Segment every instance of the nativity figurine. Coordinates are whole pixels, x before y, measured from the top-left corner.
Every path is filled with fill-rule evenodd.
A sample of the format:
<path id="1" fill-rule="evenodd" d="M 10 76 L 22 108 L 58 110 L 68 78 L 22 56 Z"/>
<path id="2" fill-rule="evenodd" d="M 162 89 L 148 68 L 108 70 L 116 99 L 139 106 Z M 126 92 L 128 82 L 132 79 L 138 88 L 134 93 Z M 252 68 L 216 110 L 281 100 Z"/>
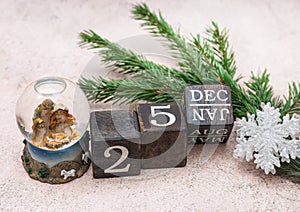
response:
<path id="1" fill-rule="evenodd" d="M 76 131 L 75 126 L 77 124 L 74 116 L 70 114 L 68 109 L 61 104 L 56 104 L 50 99 L 46 99 L 35 109 L 33 117 L 33 127 L 32 125 L 33 134 L 31 140 L 32 144 L 39 147 L 45 147 L 53 150 L 58 149 L 80 138 L 80 134 Z"/>

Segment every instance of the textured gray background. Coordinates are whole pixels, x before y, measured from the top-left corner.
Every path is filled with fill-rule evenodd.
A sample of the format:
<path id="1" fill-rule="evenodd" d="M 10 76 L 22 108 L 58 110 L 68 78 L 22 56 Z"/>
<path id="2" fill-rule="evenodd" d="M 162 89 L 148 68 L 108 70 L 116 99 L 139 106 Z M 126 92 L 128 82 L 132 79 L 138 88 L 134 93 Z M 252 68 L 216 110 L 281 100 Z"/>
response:
<path id="1" fill-rule="evenodd" d="M 0 82 L 1 101 L 0 105 L 1 135 L 0 157 L 1 161 L 0 184 L 0 210 L 10 209 L 16 211 L 26 210 L 53 211 L 62 209 L 80 211 L 86 210 L 109 211 L 115 210 L 130 211 L 229 211 L 233 210 L 250 211 L 262 210 L 295 211 L 300 210 L 300 186 L 279 177 L 266 176 L 251 164 L 241 163 L 232 158 L 233 138 L 226 146 L 221 146 L 206 164 L 199 163 L 200 145 L 196 148 L 188 158 L 188 164 L 186 168 L 171 170 L 151 170 L 143 171 L 141 176 L 115 179 L 93 179 L 91 170 L 83 177 L 66 185 L 52 186 L 31 180 L 24 171 L 20 159 L 23 146 L 21 142 L 22 136 L 19 132 L 15 120 L 15 105 L 18 97 L 28 83 L 42 76 L 57 75 L 69 78 L 75 81 L 93 55 L 91 51 L 79 49 L 77 35 L 81 30 L 91 28 L 109 39 L 116 41 L 127 37 L 144 33 L 135 21 L 130 19 L 131 4 L 137 1 L 121 0 L 84 1 L 76 0 L 45 1 L 23 0 L 18 1 L 0 0 L 0 60 Z M 180 25 L 184 34 L 200 32 L 213 20 L 230 29 L 230 40 L 236 53 L 238 72 L 248 76 L 251 70 L 259 71 L 267 68 L 272 75 L 271 79 L 277 94 L 287 93 L 287 83 L 293 80 L 299 80 L 300 74 L 299 52 L 300 48 L 300 2 L 296 0 L 258 0 L 252 1 L 224 0 L 204 1 L 200 0 L 168 1 L 151 0 L 146 2 L 154 9 L 160 8 L 169 22 L 174 25 Z"/>

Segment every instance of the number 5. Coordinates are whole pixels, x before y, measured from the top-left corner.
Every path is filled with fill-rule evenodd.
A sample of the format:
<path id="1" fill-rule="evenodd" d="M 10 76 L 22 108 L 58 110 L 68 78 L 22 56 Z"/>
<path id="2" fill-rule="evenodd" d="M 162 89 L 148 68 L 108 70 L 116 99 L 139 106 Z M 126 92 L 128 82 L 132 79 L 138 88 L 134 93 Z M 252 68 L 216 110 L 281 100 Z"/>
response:
<path id="1" fill-rule="evenodd" d="M 173 113 L 165 112 L 160 112 L 162 111 L 157 112 L 154 110 L 166 109 L 170 109 L 170 105 L 165 105 L 167 106 L 151 106 L 151 115 L 153 118 L 159 115 L 164 115 L 168 117 L 169 119 L 170 120 L 166 123 L 165 124 L 161 124 L 157 123 L 157 120 L 153 119 L 149 122 L 152 124 L 152 125 L 162 127 L 166 127 L 171 125 L 175 123 L 176 119 L 175 115 L 171 114 Z"/>

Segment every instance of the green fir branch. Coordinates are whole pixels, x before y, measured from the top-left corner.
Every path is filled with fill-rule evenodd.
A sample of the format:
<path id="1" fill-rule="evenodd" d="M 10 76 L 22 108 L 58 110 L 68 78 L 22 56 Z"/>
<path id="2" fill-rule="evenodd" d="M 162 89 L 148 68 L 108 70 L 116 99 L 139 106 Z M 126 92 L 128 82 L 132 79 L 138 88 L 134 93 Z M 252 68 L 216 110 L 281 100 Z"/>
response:
<path id="1" fill-rule="evenodd" d="M 252 73 L 250 81 L 245 83 L 248 89 L 247 92 L 249 96 L 250 100 L 255 108 L 261 110 L 261 103 L 266 103 L 270 102 L 272 106 L 275 106 L 276 108 L 280 108 L 281 104 L 281 102 L 278 97 L 274 97 L 273 87 L 270 84 L 270 73 L 269 75 L 265 69 L 264 72 L 259 76 L 255 76 L 253 72 Z"/>
<path id="2" fill-rule="evenodd" d="M 154 70 L 150 72 L 148 71 L 143 71 L 136 75 L 132 79 L 112 80 L 108 80 L 101 77 L 89 79 L 82 77 L 78 83 L 80 87 L 84 92 L 89 100 L 96 103 L 101 101 L 106 102 L 111 101 L 114 103 L 131 103 L 142 100 L 150 102 L 177 102 L 181 101 L 183 93 L 184 88 L 186 84 L 182 79 L 174 77 L 171 72 L 167 73 L 161 70 Z"/>
<path id="3" fill-rule="evenodd" d="M 233 78 L 235 74 L 237 69 L 235 60 L 235 56 L 233 51 L 229 49 L 228 32 L 226 29 L 220 30 L 216 22 L 212 22 L 212 27 L 209 27 L 206 31 L 208 38 L 205 40 L 210 43 L 213 51 L 216 58 L 215 60 L 225 70 L 226 70 Z"/>
<path id="4" fill-rule="evenodd" d="M 225 84 L 229 85 L 231 89 L 232 98 L 233 114 L 235 118 L 241 118 L 247 116 L 248 113 L 252 114 L 256 114 L 256 109 L 252 103 L 251 100 L 248 95 L 244 88 L 241 87 L 236 80 L 234 80 L 230 74 L 226 71 L 222 69 L 218 70 L 217 71 L 219 76 Z"/>
<path id="5" fill-rule="evenodd" d="M 220 32 L 218 25 L 214 22 L 212 22 L 212 26 L 207 28 L 206 33 L 207 37 L 201 37 L 200 34 L 193 36 L 191 41 L 194 46 L 200 51 L 204 60 L 209 62 L 212 67 L 216 70 L 220 70 L 222 69 L 226 71 L 234 78 L 237 69 L 236 65 L 234 52 L 230 48 L 228 37 L 228 32 L 225 28 Z M 234 80 L 238 81 L 242 78 L 240 76 Z"/>
<path id="6" fill-rule="evenodd" d="M 179 70 L 169 68 L 163 65 L 157 64 L 153 62 L 148 60 L 142 55 L 138 55 L 131 51 L 121 47 L 121 46 L 106 39 L 100 36 L 92 30 L 84 31 L 79 34 L 81 40 L 79 42 L 81 47 L 86 47 L 90 49 L 99 49 L 102 57 L 102 61 L 107 64 L 109 68 L 113 68 L 113 70 L 117 70 L 121 73 L 126 74 L 134 74 L 140 71 L 148 70 L 150 71 L 156 69 L 162 70 L 166 71 L 178 76 L 182 76 Z"/>
<path id="7" fill-rule="evenodd" d="M 300 159 L 294 159 L 296 160 L 291 160 L 290 163 L 285 162 L 281 162 L 281 167 L 277 167 L 276 170 L 277 175 L 283 176 L 289 178 L 296 183 L 300 183 Z"/>
<path id="8" fill-rule="evenodd" d="M 284 97 L 285 101 L 285 104 L 282 106 L 281 111 L 280 111 L 283 116 L 287 114 L 299 113 L 300 111 L 300 85 L 294 82 L 289 85 L 289 93 L 287 97 Z"/>
<path id="9" fill-rule="evenodd" d="M 146 4 L 142 3 L 143 4 L 136 4 L 132 10 L 133 18 L 142 22 L 141 26 L 148 31 L 154 35 L 160 37 L 167 39 L 168 43 L 168 47 L 172 50 L 174 58 L 181 60 L 177 63 L 185 72 L 189 72 L 193 75 L 196 75 L 199 80 L 198 84 L 219 83 L 218 78 L 213 70 L 212 71 L 213 67 L 207 66 L 202 62 L 201 53 L 182 36 L 180 34 L 179 30 L 175 31 L 172 26 L 167 23 L 159 10 L 158 14 L 152 12 Z"/>
<path id="10" fill-rule="evenodd" d="M 125 79 L 119 80 L 111 80 L 103 79 L 105 78 L 99 76 L 98 78 L 93 77 L 95 78 L 88 79 L 84 77 L 81 77 L 78 82 L 79 87 L 82 89 L 89 101 L 96 103 L 99 102 L 107 102 L 112 101 L 114 94 Z"/>
<path id="11" fill-rule="evenodd" d="M 141 71 L 145 71 L 146 70 L 150 72 L 153 70 L 161 70 L 174 76 L 181 79 L 187 83 L 196 84 L 201 84 L 202 82 L 201 73 L 198 73 L 191 70 L 186 72 L 179 71 L 179 70 L 155 63 L 146 59 L 143 55 L 138 55 L 131 51 L 121 47 L 121 46 L 106 39 L 100 36 L 96 33 L 91 30 L 80 33 L 80 43 L 79 41 L 81 47 L 86 47 L 90 49 L 100 49 L 99 53 L 102 57 L 102 61 L 107 65 L 107 67 L 113 70 L 126 75 L 129 74 L 135 74 Z M 212 83 L 216 80 L 207 79 L 206 82 Z"/>

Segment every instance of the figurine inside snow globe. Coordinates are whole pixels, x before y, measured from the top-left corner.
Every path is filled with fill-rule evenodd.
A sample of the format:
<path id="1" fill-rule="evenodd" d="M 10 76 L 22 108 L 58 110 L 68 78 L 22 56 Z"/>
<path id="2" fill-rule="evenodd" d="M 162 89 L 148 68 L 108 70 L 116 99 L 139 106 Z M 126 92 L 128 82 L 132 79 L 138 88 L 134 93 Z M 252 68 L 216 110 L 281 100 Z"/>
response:
<path id="1" fill-rule="evenodd" d="M 81 176 L 87 169 L 89 164 L 88 153 L 88 145 L 89 137 L 87 130 L 90 114 L 88 101 L 85 95 L 77 85 L 69 80 L 57 77 L 48 77 L 33 82 L 27 86 L 17 103 L 16 110 L 16 117 L 18 126 L 25 138 L 25 145 L 22 158 L 24 167 L 32 178 L 45 182 L 52 183 L 64 183 Z"/>
<path id="2" fill-rule="evenodd" d="M 59 149 L 67 146 L 80 139 L 81 135 L 76 129 L 76 120 L 74 116 L 69 113 L 69 109 L 61 103 L 57 104 L 52 101 L 52 100 L 47 98 L 35 109 L 34 114 L 32 119 L 33 123 L 32 128 L 32 136 L 30 142 L 37 147 L 46 148 L 53 150 Z"/>

